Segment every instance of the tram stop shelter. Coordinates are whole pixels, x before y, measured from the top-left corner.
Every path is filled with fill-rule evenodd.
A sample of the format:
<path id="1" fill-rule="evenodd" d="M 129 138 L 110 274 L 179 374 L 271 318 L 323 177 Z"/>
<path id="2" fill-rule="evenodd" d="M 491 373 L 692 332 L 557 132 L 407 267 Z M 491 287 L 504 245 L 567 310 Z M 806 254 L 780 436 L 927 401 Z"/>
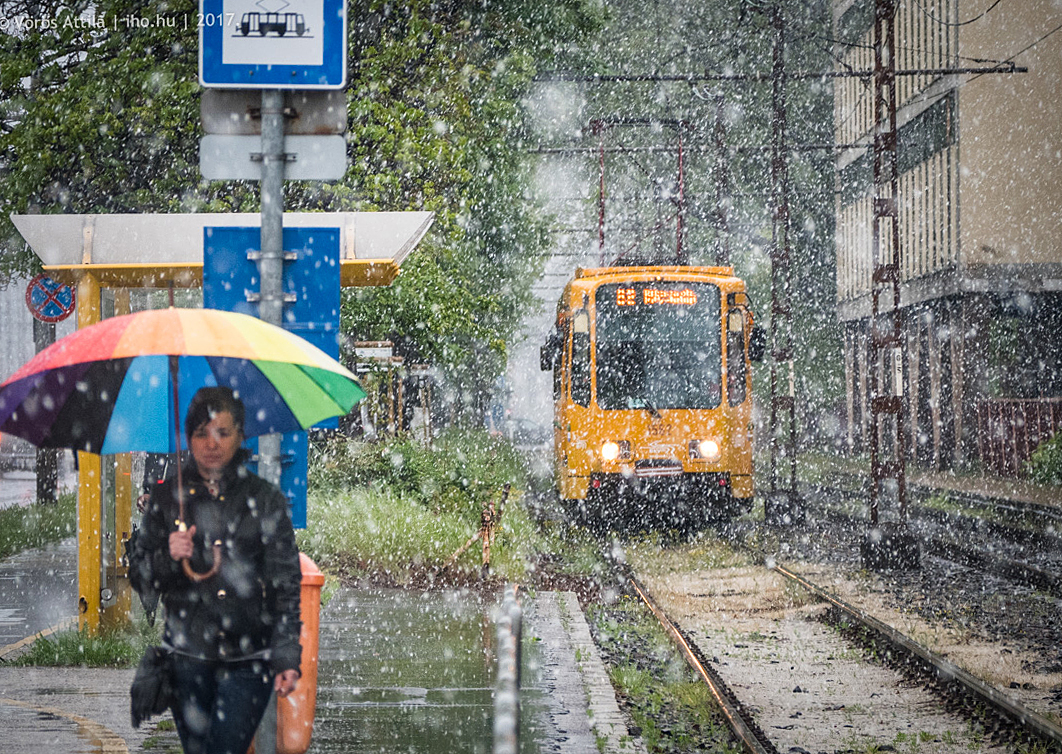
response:
<path id="1" fill-rule="evenodd" d="M 197 288 L 202 286 L 205 239 L 209 228 L 260 228 L 262 219 L 259 213 L 198 214 L 12 215 L 13 224 L 40 259 L 48 276 L 76 288 L 77 328 L 94 324 L 102 318 L 104 291 L 113 291 L 114 314 L 129 313 L 129 289 Z M 128 453 L 114 457 L 114 473 L 105 473 L 102 456 L 81 452 L 78 459 L 78 626 L 95 632 L 102 624 L 118 625 L 126 620 L 133 601 L 122 556 L 133 522 L 132 458 Z M 399 274 L 401 263 L 423 238 L 435 218 L 432 212 L 342 212 L 338 213 L 283 213 L 283 228 L 333 228 L 339 231 L 340 286 L 388 286 Z"/>

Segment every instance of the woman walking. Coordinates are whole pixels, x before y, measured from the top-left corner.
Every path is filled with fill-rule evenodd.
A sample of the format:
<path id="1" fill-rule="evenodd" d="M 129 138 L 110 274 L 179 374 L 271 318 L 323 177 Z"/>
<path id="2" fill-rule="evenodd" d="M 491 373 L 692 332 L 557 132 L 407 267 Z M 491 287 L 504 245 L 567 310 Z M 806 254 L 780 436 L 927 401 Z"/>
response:
<path id="1" fill-rule="evenodd" d="M 182 468 L 182 485 L 172 476 L 153 490 L 145 510 L 131 565 L 147 573 L 165 608 L 164 646 L 171 651 L 174 698 L 171 708 L 184 751 L 188 754 L 246 754 L 273 690 L 281 697 L 295 690 L 301 658 L 299 604 L 301 579 L 299 561 L 287 500 L 280 490 L 246 469 L 247 450 L 242 449 L 244 406 L 228 388 L 203 388 L 194 395 L 185 419 L 185 431 L 192 459 Z M 184 505 L 178 503 L 179 486 L 183 487 Z"/>

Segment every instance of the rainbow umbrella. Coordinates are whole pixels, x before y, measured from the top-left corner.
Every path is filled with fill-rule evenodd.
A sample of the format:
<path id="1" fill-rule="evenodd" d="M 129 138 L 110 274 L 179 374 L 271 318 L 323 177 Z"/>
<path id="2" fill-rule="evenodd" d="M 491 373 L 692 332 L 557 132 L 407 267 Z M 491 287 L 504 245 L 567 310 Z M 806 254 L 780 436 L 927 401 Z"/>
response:
<path id="1" fill-rule="evenodd" d="M 104 454 L 138 451 L 173 453 L 184 443 L 180 422 L 195 391 L 204 386 L 226 386 L 234 389 L 246 407 L 245 434 L 249 436 L 303 430 L 325 419 L 346 414 L 365 395 L 354 374 L 301 337 L 247 315 L 208 309 L 168 308 L 110 318 L 64 337 L 25 364 L 0 386 L 0 431 L 19 436 L 41 448 L 62 448 Z"/>

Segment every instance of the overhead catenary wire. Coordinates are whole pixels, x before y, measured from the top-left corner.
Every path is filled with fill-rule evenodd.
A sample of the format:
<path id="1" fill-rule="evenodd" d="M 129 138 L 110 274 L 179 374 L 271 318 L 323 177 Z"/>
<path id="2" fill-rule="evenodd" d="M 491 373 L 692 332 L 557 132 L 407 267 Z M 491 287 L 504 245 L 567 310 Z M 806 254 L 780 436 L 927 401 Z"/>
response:
<path id="1" fill-rule="evenodd" d="M 1060 24 L 1036 40 L 1007 58 L 1008 62 L 1013 59 L 1035 47 L 1062 29 L 1062 24 Z M 979 77 L 980 76 L 975 76 L 971 81 Z M 1027 71 L 1029 69 L 1022 69 L 1023 71 Z"/>
<path id="2" fill-rule="evenodd" d="M 938 18 L 926 9 L 919 0 L 913 0 L 914 4 L 925 16 L 938 23 L 944 26 L 953 27 L 959 27 L 971 24 L 983 18 L 990 12 L 1000 4 L 1003 0 L 996 0 L 986 9 L 976 16 L 964 21 L 956 22 L 951 22 Z"/>
<path id="3" fill-rule="evenodd" d="M 696 98 L 706 100 L 704 83 L 762 83 L 773 82 L 777 75 L 777 68 L 769 73 L 755 72 L 741 74 L 716 72 L 692 73 L 675 73 L 615 74 L 601 73 L 585 74 L 569 71 L 554 71 L 542 74 L 537 78 L 541 81 L 562 81 L 585 82 L 593 84 L 623 83 L 686 83 Z M 674 146 L 621 144 L 607 147 L 583 147 L 572 145 L 549 146 L 544 145 L 528 150 L 533 153 L 567 155 L 586 154 L 666 154 L 675 150 Z M 855 78 L 864 82 L 864 92 L 859 101 L 865 101 L 875 71 L 857 71 L 836 53 L 825 50 L 836 66 L 846 70 L 784 71 L 785 78 L 792 81 L 807 80 L 825 81 L 830 79 Z M 952 66 L 896 70 L 894 76 L 957 75 L 981 76 L 987 73 L 1013 73 L 1026 71 L 1009 61 L 982 61 L 988 65 Z M 870 142 L 849 144 L 807 144 L 803 145 L 783 144 L 782 150 L 791 154 L 798 151 L 829 150 L 840 152 L 856 149 L 865 150 L 870 148 Z M 835 45 L 850 48 L 870 48 L 866 45 L 847 43 L 825 36 L 812 34 L 804 27 L 795 31 L 795 38 L 807 40 L 826 40 Z M 708 155 L 715 151 L 714 147 L 698 144 L 684 144 L 682 150 L 688 154 Z M 753 154 L 770 148 L 744 147 L 730 150 L 732 155 L 738 153 Z M 634 163 L 639 173 L 651 177 L 651 171 L 640 161 L 635 158 Z M 691 205 L 697 204 L 691 197 L 687 197 Z M 709 97 L 718 93 L 708 90 Z M 956 87 L 966 82 L 955 82 Z M 962 60 L 974 60 L 963 56 Z"/>

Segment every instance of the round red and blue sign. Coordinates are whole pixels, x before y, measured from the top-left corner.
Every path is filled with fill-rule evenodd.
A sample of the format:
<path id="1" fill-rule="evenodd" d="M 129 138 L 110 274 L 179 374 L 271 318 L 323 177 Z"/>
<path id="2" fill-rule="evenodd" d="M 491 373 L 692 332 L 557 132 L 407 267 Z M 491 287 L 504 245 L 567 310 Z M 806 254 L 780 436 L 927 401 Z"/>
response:
<path id="1" fill-rule="evenodd" d="M 75 292 L 72 287 L 54 280 L 43 273 L 33 278 L 28 285 L 26 291 L 26 304 L 33 316 L 40 321 L 51 323 L 58 322 L 67 318 L 75 310 Z"/>

